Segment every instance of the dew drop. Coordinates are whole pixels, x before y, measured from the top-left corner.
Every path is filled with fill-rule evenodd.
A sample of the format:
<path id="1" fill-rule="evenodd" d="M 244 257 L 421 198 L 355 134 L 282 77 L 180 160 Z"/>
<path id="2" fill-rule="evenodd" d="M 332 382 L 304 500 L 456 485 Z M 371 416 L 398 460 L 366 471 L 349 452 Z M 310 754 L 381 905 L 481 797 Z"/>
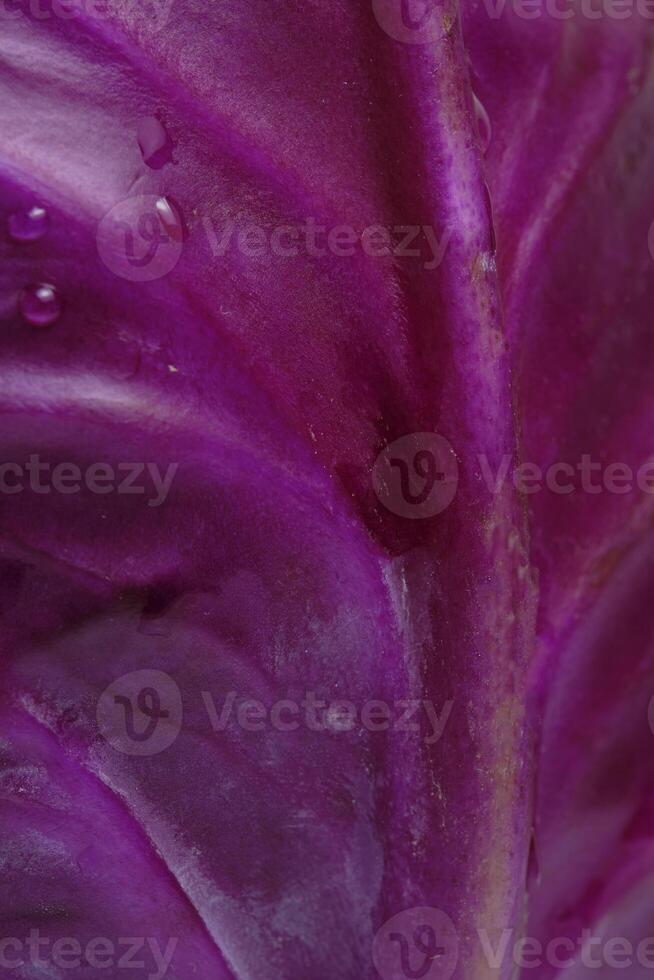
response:
<path id="1" fill-rule="evenodd" d="M 163 124 L 154 116 L 149 116 L 141 119 L 137 126 L 137 137 L 142 157 L 146 165 L 152 169 L 158 170 L 171 160 L 173 146 Z"/>
<path id="2" fill-rule="evenodd" d="M 162 225 L 169 238 L 176 242 L 182 242 L 184 238 L 184 226 L 180 212 L 176 205 L 167 197 L 163 196 L 157 199 L 155 206 L 157 214 Z"/>
<path id="3" fill-rule="evenodd" d="M 484 194 L 489 226 L 489 237 L 491 254 L 494 256 L 497 251 L 497 243 L 495 231 L 495 227 L 494 212 L 490 188 L 487 182 L 484 180 Z"/>
<path id="4" fill-rule="evenodd" d="M 478 133 L 482 152 L 484 154 L 487 152 L 492 138 L 492 132 L 490 120 L 487 112 L 480 100 L 473 94 L 473 101 Z"/>
<path id="5" fill-rule="evenodd" d="M 35 241 L 43 237 L 47 229 L 48 217 L 46 210 L 40 206 L 36 205 L 29 208 L 12 214 L 9 219 L 9 233 L 12 239 L 19 242 L 28 242 Z"/>
<path id="6" fill-rule="evenodd" d="M 58 320 L 61 314 L 61 302 L 56 289 L 53 285 L 45 283 L 31 284 L 24 288 L 20 295 L 19 306 L 22 317 L 29 324 L 36 327 L 45 327 L 49 326 Z"/>

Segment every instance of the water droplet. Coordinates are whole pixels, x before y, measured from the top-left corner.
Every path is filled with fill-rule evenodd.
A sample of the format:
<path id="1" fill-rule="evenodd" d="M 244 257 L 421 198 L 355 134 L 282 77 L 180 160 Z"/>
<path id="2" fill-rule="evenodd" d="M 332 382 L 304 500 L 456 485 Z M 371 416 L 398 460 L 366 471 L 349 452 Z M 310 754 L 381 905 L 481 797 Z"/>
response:
<path id="1" fill-rule="evenodd" d="M 171 160 L 173 147 L 167 132 L 159 119 L 154 116 L 149 116 L 141 119 L 137 126 L 137 137 L 143 160 L 150 169 L 158 170 Z"/>
<path id="2" fill-rule="evenodd" d="M 473 94 L 473 102 L 477 126 L 482 153 L 485 154 L 489 147 L 492 136 L 492 130 L 490 120 L 487 112 L 480 100 Z"/>
<path id="3" fill-rule="evenodd" d="M 28 242 L 35 241 L 43 237 L 47 229 L 48 217 L 46 210 L 38 204 L 30 208 L 12 214 L 9 219 L 9 233 L 12 239 L 21 242 Z"/>
<path id="4" fill-rule="evenodd" d="M 484 191 L 485 201 L 489 225 L 489 232 L 490 250 L 492 255 L 495 255 L 497 250 L 497 243 L 495 231 L 494 211 L 489 184 L 484 180 Z"/>
<path id="5" fill-rule="evenodd" d="M 57 321 L 61 314 L 61 302 L 56 289 L 53 285 L 45 283 L 27 285 L 20 294 L 19 303 L 20 312 L 24 320 L 31 325 L 37 327 L 46 327 Z"/>
<path id="6" fill-rule="evenodd" d="M 182 242 L 184 238 L 184 226 L 180 211 L 170 198 L 163 196 L 156 201 L 155 207 L 157 214 L 163 227 L 169 238 L 176 242 Z"/>

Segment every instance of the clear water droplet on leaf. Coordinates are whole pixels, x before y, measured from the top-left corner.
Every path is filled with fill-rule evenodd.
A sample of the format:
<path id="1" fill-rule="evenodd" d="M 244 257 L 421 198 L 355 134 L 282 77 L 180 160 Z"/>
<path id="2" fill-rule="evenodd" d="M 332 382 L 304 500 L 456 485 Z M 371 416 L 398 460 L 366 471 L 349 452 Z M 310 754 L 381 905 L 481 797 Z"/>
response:
<path id="1" fill-rule="evenodd" d="M 163 196 L 156 201 L 155 207 L 158 216 L 164 230 L 170 239 L 176 242 L 182 242 L 185 236 L 184 231 L 184 224 L 179 209 L 170 198 Z"/>
<path id="2" fill-rule="evenodd" d="M 35 327 L 45 327 L 49 326 L 58 320 L 61 314 L 62 307 L 60 298 L 56 289 L 53 285 L 45 283 L 27 285 L 22 291 L 19 298 L 19 308 L 24 321 Z"/>
<path id="3" fill-rule="evenodd" d="M 146 165 L 152 169 L 158 170 L 171 160 L 173 145 L 165 128 L 159 119 L 153 115 L 141 119 L 137 126 L 137 137 L 142 157 Z"/>
<path id="4" fill-rule="evenodd" d="M 484 180 L 484 194 L 489 226 L 489 232 L 490 250 L 492 255 L 495 255 L 497 251 L 497 243 L 495 229 L 494 209 L 489 184 Z"/>
<path id="5" fill-rule="evenodd" d="M 487 112 L 480 100 L 473 94 L 473 102 L 477 127 L 482 153 L 485 154 L 489 148 L 492 137 L 492 130 L 490 120 Z"/>
<path id="6" fill-rule="evenodd" d="M 9 233 L 12 239 L 18 242 L 29 242 L 39 240 L 46 232 L 48 224 L 48 216 L 46 210 L 37 204 L 29 208 L 12 214 L 9 219 Z"/>

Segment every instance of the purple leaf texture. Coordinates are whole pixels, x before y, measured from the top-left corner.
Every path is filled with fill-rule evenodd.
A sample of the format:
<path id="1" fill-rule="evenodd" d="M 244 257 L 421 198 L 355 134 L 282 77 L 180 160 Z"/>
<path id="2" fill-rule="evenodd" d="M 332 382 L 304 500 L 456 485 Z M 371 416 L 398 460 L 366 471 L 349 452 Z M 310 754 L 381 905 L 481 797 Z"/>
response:
<path id="1" fill-rule="evenodd" d="M 527 980 L 654 977 L 654 532 L 654 372 L 654 6 L 644 0 L 427 0 L 5 0 L 0 5 L 0 637 L 0 980 Z"/>

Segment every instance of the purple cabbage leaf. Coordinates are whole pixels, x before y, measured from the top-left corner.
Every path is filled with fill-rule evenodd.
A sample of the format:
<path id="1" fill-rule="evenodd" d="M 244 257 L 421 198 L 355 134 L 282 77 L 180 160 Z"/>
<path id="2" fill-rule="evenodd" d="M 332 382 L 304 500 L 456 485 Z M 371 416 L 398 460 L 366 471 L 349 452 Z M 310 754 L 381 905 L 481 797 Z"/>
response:
<path id="1" fill-rule="evenodd" d="M 636 943 L 647 934 L 653 832 L 654 750 L 647 715 L 653 675 L 651 508 L 648 494 L 519 493 L 511 479 L 484 480 L 479 457 L 494 475 L 506 464 L 621 460 L 636 469 L 649 456 L 654 272 L 647 242 L 654 209 L 652 51 L 648 21 L 491 17 L 486 2 L 433 6 L 428 44 L 398 40 L 397 3 L 256 1 L 66 4 L 67 17 L 44 1 L 3 10 L 0 40 L 1 236 L 2 402 L 3 491 L 0 495 L 3 672 L 0 705 L 1 938 L 48 937 L 41 966 L 6 943 L 2 977 L 236 978 L 246 980 L 396 980 L 398 944 L 384 945 L 384 924 L 407 909 L 440 909 L 456 929 L 457 955 L 429 968 L 428 980 L 514 976 L 512 955 L 490 967 L 478 930 L 541 941 L 612 930 Z M 435 432 L 451 445 L 458 475 L 455 495 L 443 511 L 415 520 L 387 500 L 377 478 L 380 454 L 412 434 Z M 52 944 L 71 937 L 84 949 L 100 937 L 125 954 L 129 937 L 143 937 L 143 948 L 122 966 L 52 966 Z M 96 476 L 77 493 L 41 485 L 34 458 L 51 468 L 65 464 Z M 156 746 L 106 736 L 112 722 L 162 722 Z M 386 706 L 387 731 L 359 723 L 371 701 Z M 247 701 L 278 707 L 277 724 L 261 719 Z M 139 265 L 137 236 L 162 250 Z M 523 974 L 542 980 L 558 972 L 546 963 Z M 561 973 L 576 980 L 589 971 L 578 959 Z M 111 493 L 109 472 L 135 482 Z M 30 485 L 9 493 L 17 473 L 30 474 Z M 388 231 L 395 247 L 372 255 Z"/>

